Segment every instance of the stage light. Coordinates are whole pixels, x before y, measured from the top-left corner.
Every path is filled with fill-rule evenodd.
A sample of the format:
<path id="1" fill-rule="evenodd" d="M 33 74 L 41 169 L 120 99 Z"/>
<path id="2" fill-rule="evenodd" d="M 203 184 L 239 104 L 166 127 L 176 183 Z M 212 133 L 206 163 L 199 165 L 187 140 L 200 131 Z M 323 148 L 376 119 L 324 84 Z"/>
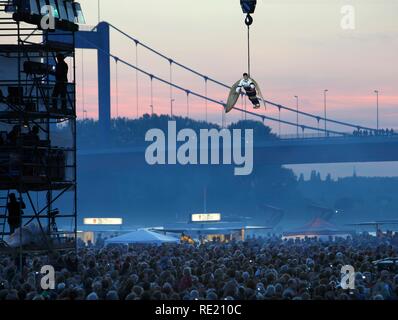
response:
<path id="1" fill-rule="evenodd" d="M 30 7 L 25 9 L 30 10 L 30 14 L 33 15 L 35 15 L 40 16 L 41 14 L 41 10 L 39 10 L 39 8 L 37 4 L 37 1 L 35 0 L 30 0 L 29 3 Z"/>
<path id="2" fill-rule="evenodd" d="M 60 18 L 59 16 L 59 12 L 57 6 L 55 2 L 55 0 L 49 0 L 49 4 L 52 8 L 53 10 L 53 14 L 54 18 L 58 19 Z"/>
<path id="3" fill-rule="evenodd" d="M 82 9 L 80 3 L 75 2 L 72 0 L 12 0 L 8 6 L 9 8 L 8 12 L 13 13 L 13 17 L 15 21 L 23 22 L 39 26 L 42 20 L 48 13 L 48 6 L 52 7 L 52 14 L 55 20 L 56 29 L 64 31 L 78 31 L 78 24 L 84 24 L 85 21 Z"/>
<path id="4" fill-rule="evenodd" d="M 47 6 L 47 4 L 46 0 L 39 0 L 39 5 L 40 13 L 42 12 L 43 8 Z M 36 1 L 34 0 L 32 1 L 30 2 L 32 2 Z"/>
<path id="5" fill-rule="evenodd" d="M 23 69 L 24 73 L 31 75 L 45 75 L 49 74 L 52 70 L 52 66 L 48 66 L 47 64 L 39 62 L 33 61 L 25 61 L 23 65 Z"/>
<path id="6" fill-rule="evenodd" d="M 16 9 L 15 5 L 11 4 L 7 4 L 6 6 L 5 4 L 5 13 L 14 13 Z"/>
<path id="7" fill-rule="evenodd" d="M 62 0 L 57 0 L 58 8 L 59 10 L 60 20 L 67 21 L 68 21 L 68 17 L 65 6 L 64 5 L 64 1 Z"/>
<path id="8" fill-rule="evenodd" d="M 66 8 L 66 9 L 68 16 L 68 21 L 72 23 L 76 22 L 75 21 L 75 14 L 73 9 L 72 2 L 68 1 L 64 1 Z"/>
<path id="9" fill-rule="evenodd" d="M 75 22 L 79 24 L 84 24 L 86 23 L 85 19 L 80 3 L 75 2 L 74 1 L 73 6 L 75 13 Z"/>

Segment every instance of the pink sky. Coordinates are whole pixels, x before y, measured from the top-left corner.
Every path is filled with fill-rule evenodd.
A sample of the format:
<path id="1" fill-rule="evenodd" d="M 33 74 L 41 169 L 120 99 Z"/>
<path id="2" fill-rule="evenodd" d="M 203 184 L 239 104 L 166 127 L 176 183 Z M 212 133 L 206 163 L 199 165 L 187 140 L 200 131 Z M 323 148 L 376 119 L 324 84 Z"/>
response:
<path id="1" fill-rule="evenodd" d="M 398 42 L 397 2 L 381 0 L 376 4 L 366 1 L 351 1 L 356 10 L 356 29 L 347 31 L 340 28 L 341 8 L 346 1 L 335 0 L 325 1 L 308 1 L 302 5 L 296 5 L 283 0 L 277 2 L 259 1 L 252 30 L 252 45 L 253 75 L 259 82 L 267 99 L 295 108 L 295 95 L 300 95 L 300 107 L 303 111 L 323 115 L 323 90 L 328 87 L 328 113 L 330 117 L 373 127 L 376 122 L 376 104 L 375 89 L 380 90 L 380 126 L 397 128 L 398 71 L 395 67 Z M 112 1 L 101 0 L 101 20 L 108 21 L 150 46 L 184 64 L 225 83 L 233 84 L 245 70 L 246 56 L 245 28 L 238 1 L 222 0 L 185 1 L 173 0 L 168 1 L 152 0 L 145 1 L 119 0 L 116 7 Z M 135 72 L 120 64 L 119 69 L 119 116 L 136 117 Z M 97 117 L 96 63 L 95 53 L 85 51 L 84 56 L 84 105 L 90 117 Z M 168 80 L 168 63 L 139 48 L 139 65 L 146 70 Z M 112 53 L 134 64 L 135 60 L 135 46 L 112 31 Z M 154 108 L 156 113 L 170 113 L 169 88 L 165 85 L 154 82 Z M 174 77 L 175 83 L 203 94 L 204 86 L 203 81 L 175 67 Z M 139 95 L 140 115 L 150 112 L 149 79 L 145 76 L 139 76 Z M 94 25 L 98 22 L 96 1 L 81 0 L 89 24 Z M 196 98 L 190 98 L 190 116 L 203 120 L 205 116 L 204 102 Z M 186 115 L 186 94 L 174 92 L 174 114 Z M 228 91 L 214 85 L 209 85 L 209 96 L 218 100 L 226 100 Z M 221 108 L 209 103 L 209 120 L 221 122 Z M 115 67 L 112 61 L 113 88 L 112 113 L 116 117 Z M 82 115 L 82 74 L 78 75 L 78 104 Z M 242 118 L 242 114 L 236 113 L 227 118 L 228 123 Z M 274 117 L 278 116 L 277 108 L 270 108 L 267 114 Z M 295 115 L 282 115 L 283 119 L 294 121 Z M 78 53 L 78 68 L 82 65 L 81 53 Z M 313 119 L 303 123 L 314 125 Z M 120 8 L 131 8 L 124 11 Z"/>
<path id="2" fill-rule="evenodd" d="M 373 90 L 380 90 L 380 126 L 398 129 L 398 70 L 396 63 L 398 48 L 398 2 L 390 0 L 367 1 L 363 0 L 308 0 L 304 1 L 278 0 L 259 0 L 252 29 L 252 75 L 259 82 L 266 98 L 295 108 L 295 95 L 300 96 L 300 110 L 323 115 L 323 90 L 328 88 L 328 117 L 372 127 L 376 127 L 376 98 Z M 175 60 L 225 83 L 233 84 L 246 69 L 246 31 L 238 0 L 167 0 L 116 0 L 101 0 L 101 19 L 110 22 L 136 38 Z M 307 177 L 312 169 L 319 170 L 324 176 L 330 172 L 335 176 L 351 175 L 355 167 L 359 175 L 395 176 L 398 171 L 398 163 L 374 164 L 309 165 L 293 167 L 297 174 L 303 172 Z M 84 73 L 85 108 L 90 117 L 97 118 L 96 59 L 95 53 L 85 51 L 84 56 L 84 70 L 82 66 L 81 52 L 77 54 L 78 66 Z M 119 116 L 136 117 L 135 72 L 119 66 Z M 168 80 L 168 63 L 159 59 L 139 48 L 139 63 L 142 68 Z M 134 64 L 135 60 L 135 46 L 112 32 L 112 53 Z M 169 113 L 170 107 L 168 86 L 154 84 L 154 107 L 156 113 Z M 175 68 L 174 80 L 177 84 L 202 93 L 204 89 L 203 81 Z M 139 114 L 150 113 L 149 82 L 147 77 L 140 76 Z M 354 5 L 356 22 L 354 31 L 341 29 L 342 7 L 347 4 Z M 81 0 L 88 24 L 93 25 L 98 23 L 97 1 Z M 191 101 L 190 115 L 198 119 L 205 119 L 204 102 L 193 97 Z M 175 114 L 186 115 L 186 93 L 175 93 Z M 225 100 L 228 92 L 213 85 L 209 85 L 209 96 L 218 100 Z M 220 123 L 222 118 L 220 108 L 209 103 L 209 120 Z M 82 72 L 78 76 L 78 107 L 82 115 Z M 112 114 L 116 117 L 115 83 L 114 79 L 115 69 L 112 62 L 113 86 Z M 236 112 L 226 118 L 228 123 L 242 118 L 242 114 Z M 295 122 L 295 116 L 282 113 L 282 119 Z M 295 129 L 282 126 L 282 133 L 294 133 Z M 277 109 L 269 108 L 267 115 L 277 117 Z M 316 126 L 313 120 L 300 119 L 301 123 Z M 276 133 L 279 129 L 277 125 L 268 122 Z"/>

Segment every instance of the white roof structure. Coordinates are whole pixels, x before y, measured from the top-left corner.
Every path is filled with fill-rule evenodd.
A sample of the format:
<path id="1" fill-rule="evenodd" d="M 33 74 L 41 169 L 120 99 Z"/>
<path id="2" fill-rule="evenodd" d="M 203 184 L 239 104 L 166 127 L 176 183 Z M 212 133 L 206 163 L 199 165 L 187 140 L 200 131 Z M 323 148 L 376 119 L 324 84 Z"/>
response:
<path id="1" fill-rule="evenodd" d="M 291 238 L 292 239 L 309 237 L 310 238 L 324 238 L 326 239 L 330 237 L 346 237 L 350 236 L 354 231 L 350 230 L 336 226 L 333 224 L 318 217 L 309 223 L 299 228 L 288 231 L 283 233 L 283 238 L 287 239 Z"/>
<path id="2" fill-rule="evenodd" d="M 162 227 L 156 227 L 151 229 L 161 232 L 165 232 L 178 234 L 185 233 L 196 233 L 204 235 L 208 234 L 229 233 L 239 231 L 243 229 L 247 231 L 250 230 L 271 230 L 271 228 L 264 226 L 247 226 L 241 222 L 214 222 L 212 223 L 181 223 L 169 224 Z"/>
<path id="3" fill-rule="evenodd" d="M 160 234 L 156 232 L 151 231 L 147 229 L 140 229 L 133 232 L 128 233 L 120 236 L 109 239 L 105 241 L 105 245 L 114 244 L 151 244 L 160 245 L 166 243 L 178 243 L 181 241 L 177 238 L 168 236 Z"/>

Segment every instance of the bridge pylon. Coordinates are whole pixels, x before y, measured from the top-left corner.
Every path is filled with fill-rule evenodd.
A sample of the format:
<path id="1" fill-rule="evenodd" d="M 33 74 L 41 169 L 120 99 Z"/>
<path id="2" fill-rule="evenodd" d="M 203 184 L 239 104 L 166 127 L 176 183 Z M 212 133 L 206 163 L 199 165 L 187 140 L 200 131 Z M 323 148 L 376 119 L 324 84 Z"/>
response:
<path id="1" fill-rule="evenodd" d="M 102 135 L 103 141 L 106 141 L 109 137 L 111 125 L 111 86 L 110 55 L 110 29 L 109 24 L 105 22 L 100 22 L 92 31 L 78 31 L 76 34 L 76 48 L 83 49 L 95 49 L 97 52 L 98 87 L 98 99 L 99 107 L 98 111 L 100 130 Z"/>

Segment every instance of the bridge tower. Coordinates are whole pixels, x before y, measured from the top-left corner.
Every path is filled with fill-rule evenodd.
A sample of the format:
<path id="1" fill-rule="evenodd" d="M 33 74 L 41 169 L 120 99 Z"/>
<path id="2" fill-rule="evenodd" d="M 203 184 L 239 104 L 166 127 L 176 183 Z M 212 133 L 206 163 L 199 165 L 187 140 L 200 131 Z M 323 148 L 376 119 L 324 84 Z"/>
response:
<path id="1" fill-rule="evenodd" d="M 97 61 L 98 83 L 98 96 L 99 110 L 98 108 L 100 130 L 103 135 L 103 140 L 105 140 L 109 137 L 111 124 L 111 87 L 110 56 L 110 29 L 109 24 L 105 22 L 100 22 L 96 28 L 90 31 L 78 31 L 76 35 L 76 48 L 85 49 L 93 49 L 97 50 Z"/>

